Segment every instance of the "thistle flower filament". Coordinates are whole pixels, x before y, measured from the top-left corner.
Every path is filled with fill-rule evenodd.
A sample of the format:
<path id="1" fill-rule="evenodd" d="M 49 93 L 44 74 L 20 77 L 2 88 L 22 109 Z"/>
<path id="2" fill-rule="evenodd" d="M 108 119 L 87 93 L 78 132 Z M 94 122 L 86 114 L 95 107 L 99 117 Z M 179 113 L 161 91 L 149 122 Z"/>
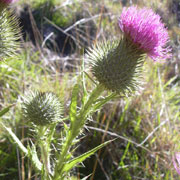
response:
<path id="1" fill-rule="evenodd" d="M 8 4 L 13 3 L 19 0 L 0 0 L 0 3 Z"/>
<path id="2" fill-rule="evenodd" d="M 169 38 L 167 30 L 164 25 L 161 21 L 161 19 L 159 15 L 154 13 L 152 10 L 147 8 L 139 9 L 133 6 L 128 8 L 124 8 L 121 15 L 119 19 L 119 26 L 125 36 L 128 36 L 132 41 L 135 44 L 146 53 L 154 60 L 165 59 L 170 57 L 170 53 L 171 49 L 168 47 L 166 47 L 166 45 L 169 40 Z"/>

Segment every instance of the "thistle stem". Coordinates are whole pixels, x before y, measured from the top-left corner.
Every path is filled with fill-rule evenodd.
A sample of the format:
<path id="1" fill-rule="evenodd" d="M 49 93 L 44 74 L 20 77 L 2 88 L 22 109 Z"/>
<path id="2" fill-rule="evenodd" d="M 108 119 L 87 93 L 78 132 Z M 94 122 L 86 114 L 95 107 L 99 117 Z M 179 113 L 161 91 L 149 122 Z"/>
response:
<path id="1" fill-rule="evenodd" d="M 96 86 L 96 87 L 92 92 L 89 97 L 87 102 L 86 103 L 81 109 L 79 112 L 79 113 L 76 118 L 74 126 L 71 127 L 69 131 L 65 142 L 62 148 L 62 151 L 58 160 L 57 166 L 56 167 L 54 176 L 54 180 L 58 180 L 63 179 L 63 169 L 65 164 L 67 160 L 67 155 L 70 149 L 74 139 L 78 136 L 82 128 L 83 128 L 87 118 L 88 114 L 90 114 L 90 111 L 93 107 L 94 102 L 95 102 L 102 93 L 104 91 L 104 87 L 100 84 Z"/>
<path id="2" fill-rule="evenodd" d="M 49 180 L 49 175 L 53 174 L 52 173 L 51 170 L 50 161 L 49 146 L 47 140 L 45 136 L 46 130 L 47 132 L 47 127 L 43 127 L 43 126 L 39 128 L 39 131 L 38 136 L 40 140 L 39 141 L 39 146 L 41 150 L 42 161 L 43 161 L 44 166 L 45 170 L 44 168 L 45 177 L 43 177 L 47 180 Z M 45 138 L 45 139 L 43 138 L 44 136 Z"/>

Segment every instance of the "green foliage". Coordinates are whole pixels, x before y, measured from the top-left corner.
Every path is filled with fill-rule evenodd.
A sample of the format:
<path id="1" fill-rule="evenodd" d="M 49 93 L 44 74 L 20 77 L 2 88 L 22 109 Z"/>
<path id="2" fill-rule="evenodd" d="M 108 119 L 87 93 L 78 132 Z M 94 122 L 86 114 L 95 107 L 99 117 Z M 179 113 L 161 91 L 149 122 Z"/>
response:
<path id="1" fill-rule="evenodd" d="M 72 97 L 71 102 L 69 114 L 71 122 L 71 128 L 73 128 L 75 123 L 77 112 L 77 106 L 78 96 L 79 90 L 80 88 L 78 84 L 76 84 L 73 89 L 72 93 Z"/>
<path id="2" fill-rule="evenodd" d="M 61 27 L 66 27 L 71 23 L 72 19 L 72 14 L 61 14 L 63 13 L 59 11 L 55 11 L 57 12 L 53 13 L 52 18 L 52 22 Z"/>
<path id="3" fill-rule="evenodd" d="M 1 141 L 0 156 L 1 161 L 0 166 L 1 166 L 0 175 L 0 179 L 5 180 L 15 180 L 17 176 L 18 171 L 17 156 L 16 146 L 12 144 L 10 146 L 9 142 L 7 145 L 8 138 L 6 137 L 4 140 L 4 142 Z"/>
<path id="4" fill-rule="evenodd" d="M 40 1 L 35 0 L 34 2 L 33 0 L 32 8 L 37 11 L 37 12 L 34 17 L 35 17 L 37 24 L 41 23 L 42 24 L 46 24 L 46 22 L 44 18 L 45 17 L 49 20 L 54 24 L 61 27 L 67 27 L 71 22 L 72 24 L 73 16 L 73 12 L 71 13 L 67 13 L 66 11 L 62 11 L 62 9 L 60 8 L 56 9 L 56 5 L 57 6 L 61 4 L 59 1 L 55 0 L 38 0 Z M 69 7 L 70 9 L 72 8 L 70 7 Z"/>
<path id="5" fill-rule="evenodd" d="M 90 157 L 92 155 L 98 150 L 105 146 L 111 142 L 113 141 L 108 141 L 104 143 L 103 143 L 100 145 L 85 153 L 81 155 L 80 156 L 73 159 L 66 163 L 62 171 L 63 171 L 65 172 L 70 170 L 75 167 L 80 163 L 81 163 L 86 159 Z"/>
<path id="6" fill-rule="evenodd" d="M 9 106 L 5 108 L 0 111 L 0 117 L 7 113 L 10 109 L 12 106 L 11 104 L 10 106 Z"/>

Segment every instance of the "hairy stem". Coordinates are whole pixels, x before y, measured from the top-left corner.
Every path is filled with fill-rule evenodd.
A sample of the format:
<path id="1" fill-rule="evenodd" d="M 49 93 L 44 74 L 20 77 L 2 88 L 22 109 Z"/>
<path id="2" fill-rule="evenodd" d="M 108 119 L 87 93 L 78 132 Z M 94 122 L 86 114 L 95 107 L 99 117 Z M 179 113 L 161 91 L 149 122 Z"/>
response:
<path id="1" fill-rule="evenodd" d="M 104 87 L 102 85 L 98 85 L 92 92 L 89 97 L 88 100 L 79 112 L 79 113 L 76 118 L 75 123 L 70 129 L 66 138 L 66 140 L 62 148 L 62 150 L 55 169 L 54 180 L 58 180 L 63 179 L 63 169 L 65 164 L 68 159 L 67 158 L 68 153 L 75 138 L 78 136 L 85 124 L 87 117 L 90 113 L 94 103 L 102 93 L 104 91 Z"/>
<path id="2" fill-rule="evenodd" d="M 38 136 L 39 138 L 39 146 L 41 150 L 41 155 L 44 167 L 44 171 L 45 175 L 44 176 L 46 177 L 43 177 L 47 180 L 49 180 L 49 176 L 53 173 L 51 172 L 50 157 L 50 148 L 47 141 L 47 138 L 45 134 L 47 130 L 47 127 L 43 127 L 43 126 L 39 128 Z"/>

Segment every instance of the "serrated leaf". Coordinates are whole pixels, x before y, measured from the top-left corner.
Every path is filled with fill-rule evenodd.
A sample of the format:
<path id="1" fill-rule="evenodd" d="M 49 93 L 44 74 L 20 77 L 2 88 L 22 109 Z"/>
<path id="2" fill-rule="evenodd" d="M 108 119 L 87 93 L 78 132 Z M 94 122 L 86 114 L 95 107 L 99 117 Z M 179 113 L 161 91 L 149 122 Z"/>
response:
<path id="1" fill-rule="evenodd" d="M 82 84 L 83 91 L 82 104 L 84 105 L 88 94 L 87 91 L 86 87 L 85 72 L 85 66 L 84 57 L 82 61 L 81 69 L 82 73 L 81 71 L 81 77 L 80 75 Z"/>
<path id="2" fill-rule="evenodd" d="M 76 118 L 77 110 L 77 102 L 79 90 L 79 86 L 80 85 L 76 84 L 73 89 L 72 93 L 72 97 L 71 102 L 69 116 L 70 114 L 70 118 L 72 125 L 73 125 Z"/>
<path id="3" fill-rule="evenodd" d="M 48 146 L 50 146 L 51 142 L 53 139 L 54 134 L 56 129 L 56 125 L 58 124 L 55 123 L 51 125 L 49 125 L 49 131 L 47 139 Z"/>
<path id="4" fill-rule="evenodd" d="M 41 171 L 42 170 L 42 166 L 43 166 L 41 162 L 39 160 L 36 149 L 35 145 L 34 145 L 31 141 L 32 145 L 30 148 L 28 145 L 28 157 L 30 157 L 30 159 L 31 159 L 34 166 L 38 171 Z"/>
<path id="5" fill-rule="evenodd" d="M 30 158 L 35 166 L 36 169 L 37 167 L 37 170 L 41 171 L 41 169 L 42 165 L 37 156 L 37 154 L 35 150 L 35 146 L 33 144 L 32 148 L 33 147 L 31 150 L 28 146 L 28 149 L 24 146 L 18 138 L 12 131 L 11 129 L 7 127 L 2 123 L 1 123 L 4 128 L 9 134 L 13 140 L 18 146 L 23 153 Z"/>
<path id="6" fill-rule="evenodd" d="M 0 111 L 0 117 L 7 113 L 13 105 L 11 105 L 7 107 Z"/>
<path id="7" fill-rule="evenodd" d="M 6 130 L 9 134 L 13 140 L 23 152 L 27 155 L 28 154 L 28 150 L 26 148 L 21 142 L 18 138 L 12 131 L 11 129 L 7 127 L 2 123 L 1 123 L 4 128 L 5 130 L 6 128 Z"/>
<path id="8" fill-rule="evenodd" d="M 110 95 L 105 97 L 105 98 L 97 100 L 100 101 L 96 103 L 93 107 L 92 113 L 93 112 L 94 112 L 98 110 L 105 104 L 109 101 L 113 99 L 116 95 L 116 93 L 114 93 L 110 94 Z"/>
<path id="9" fill-rule="evenodd" d="M 95 152 L 108 144 L 114 140 L 109 140 L 111 141 L 108 141 L 100 145 L 85 153 L 76 158 L 72 159 L 71 161 L 67 162 L 63 169 L 63 172 L 67 172 L 77 165 L 78 164 L 82 162 L 89 157 L 95 153 Z"/>

